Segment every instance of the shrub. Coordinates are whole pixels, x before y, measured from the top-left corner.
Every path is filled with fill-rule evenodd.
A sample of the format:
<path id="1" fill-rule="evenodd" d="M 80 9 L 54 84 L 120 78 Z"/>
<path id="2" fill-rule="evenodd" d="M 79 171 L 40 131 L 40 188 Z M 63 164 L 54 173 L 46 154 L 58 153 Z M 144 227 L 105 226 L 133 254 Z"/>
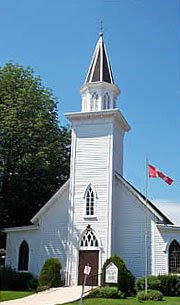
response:
<path id="1" fill-rule="evenodd" d="M 147 281 L 148 285 L 148 289 L 151 290 L 160 290 L 161 292 L 161 281 L 157 278 L 159 277 L 153 276 L 148 276 Z M 136 292 L 137 292 L 141 291 L 145 289 L 145 278 L 143 277 L 141 277 L 137 279 L 135 283 L 135 288 Z"/>
<path id="2" fill-rule="evenodd" d="M 176 275 L 160 275 L 158 276 L 149 276 L 148 279 L 148 289 L 153 290 L 158 290 L 162 292 L 164 296 L 180 296 L 180 276 Z M 145 289 L 145 279 L 142 277 L 141 277 L 137 279 L 135 283 L 135 289 L 137 292 L 141 291 Z"/>
<path id="3" fill-rule="evenodd" d="M 14 269 L 13 269 L 9 266 L 6 267 L 0 270 L 0 289 L 5 290 L 25 290 L 23 291 L 30 290 L 36 290 L 38 281 L 31 273 L 27 272 L 18 272 Z"/>
<path id="4" fill-rule="evenodd" d="M 60 273 L 61 265 L 60 261 L 56 258 L 49 258 L 51 259 L 47 259 L 44 264 L 41 271 L 38 283 L 38 290 L 42 288 L 39 287 L 44 286 L 48 287 L 46 288 L 55 287 L 59 287 L 61 284 L 61 278 Z"/>
<path id="5" fill-rule="evenodd" d="M 148 300 L 161 301 L 163 299 L 163 295 L 160 291 L 156 290 L 148 290 L 147 293 L 147 295 L 145 291 L 140 291 L 137 295 L 137 297 L 139 301 Z"/>
<path id="6" fill-rule="evenodd" d="M 176 275 L 159 275 L 158 278 L 160 280 L 161 284 L 160 290 L 164 295 L 169 296 L 180 296 L 180 276 Z"/>
<path id="7" fill-rule="evenodd" d="M 102 286 L 104 286 L 106 285 L 105 280 L 105 270 L 108 265 L 112 262 L 118 267 L 118 290 L 119 290 L 125 293 L 125 294 L 129 294 L 133 292 L 134 290 L 134 277 L 131 272 L 127 269 L 125 264 L 121 258 L 117 256 L 113 256 L 108 259 L 105 262 L 102 269 L 102 275 L 101 280 Z M 108 284 L 108 286 L 117 286 L 116 284 Z"/>
<path id="8" fill-rule="evenodd" d="M 37 291 L 38 283 L 38 278 L 32 277 L 34 278 L 31 278 L 28 282 L 28 286 L 29 290 Z"/>
<path id="9" fill-rule="evenodd" d="M 88 296 L 88 298 L 111 298 L 120 299 L 125 297 L 124 293 L 122 293 L 119 289 L 119 292 L 117 288 L 113 287 L 105 286 L 107 287 L 102 287 L 92 290 Z"/>
<path id="10" fill-rule="evenodd" d="M 46 285 L 44 286 L 38 286 L 37 288 L 37 292 L 41 292 L 46 290 L 50 288 L 50 287 Z"/>

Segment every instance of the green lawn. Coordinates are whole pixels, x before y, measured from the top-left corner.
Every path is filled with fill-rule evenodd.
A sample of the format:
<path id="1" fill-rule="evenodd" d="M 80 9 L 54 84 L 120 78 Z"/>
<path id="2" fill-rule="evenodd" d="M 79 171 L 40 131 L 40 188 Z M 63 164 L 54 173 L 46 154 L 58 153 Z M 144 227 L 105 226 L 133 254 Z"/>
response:
<path id="1" fill-rule="evenodd" d="M 180 305 L 180 297 L 164 297 L 164 300 L 162 301 L 145 301 L 141 302 L 136 299 L 131 297 L 131 298 L 116 300 L 118 299 L 103 299 L 99 298 L 95 299 L 95 298 L 83 300 L 83 305 Z M 79 300 L 78 302 L 68 303 L 64 304 L 67 305 L 79 305 Z"/>
<path id="2" fill-rule="evenodd" d="M 30 295 L 34 293 L 35 292 L 29 291 L 0 291 L 0 300 L 1 302 L 4 301 L 16 299 L 25 297 Z"/>

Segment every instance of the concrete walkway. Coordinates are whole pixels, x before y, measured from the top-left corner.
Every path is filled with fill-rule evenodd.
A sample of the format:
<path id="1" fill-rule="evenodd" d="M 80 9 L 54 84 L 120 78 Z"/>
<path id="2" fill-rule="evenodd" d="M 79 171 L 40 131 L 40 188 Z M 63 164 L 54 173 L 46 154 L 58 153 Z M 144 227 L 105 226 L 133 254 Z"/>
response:
<path id="1" fill-rule="evenodd" d="M 68 287 L 52 288 L 48 290 L 38 293 L 32 295 L 27 297 L 9 301 L 5 301 L 0 303 L 2 305 L 47 305 L 62 304 L 74 301 L 80 299 L 82 288 L 82 286 L 75 286 L 73 287 Z M 86 286 L 84 291 L 89 291 L 91 287 Z"/>

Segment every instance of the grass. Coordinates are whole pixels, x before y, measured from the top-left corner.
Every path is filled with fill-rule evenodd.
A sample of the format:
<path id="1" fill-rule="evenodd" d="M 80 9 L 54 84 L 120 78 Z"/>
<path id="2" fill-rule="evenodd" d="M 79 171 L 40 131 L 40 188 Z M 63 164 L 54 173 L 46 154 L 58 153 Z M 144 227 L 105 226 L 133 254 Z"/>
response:
<path id="1" fill-rule="evenodd" d="M 180 305 L 180 297 L 165 297 L 164 296 L 163 301 L 145 301 L 141 302 L 139 301 L 134 297 L 129 297 L 131 298 L 116 300 L 118 299 L 107 299 L 97 298 L 87 299 L 83 300 L 83 305 Z M 78 302 L 67 303 L 64 305 L 79 305 L 79 300 Z"/>
<path id="2" fill-rule="evenodd" d="M 1 301 L 6 301 L 16 299 L 25 297 L 30 295 L 34 293 L 35 292 L 29 291 L 0 291 L 0 301 L 3 302 Z"/>

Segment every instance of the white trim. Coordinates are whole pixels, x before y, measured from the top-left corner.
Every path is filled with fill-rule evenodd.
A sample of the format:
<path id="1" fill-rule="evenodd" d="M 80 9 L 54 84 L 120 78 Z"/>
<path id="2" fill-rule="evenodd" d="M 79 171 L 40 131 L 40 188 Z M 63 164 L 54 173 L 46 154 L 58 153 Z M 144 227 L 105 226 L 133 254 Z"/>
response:
<path id="1" fill-rule="evenodd" d="M 91 221 L 97 221 L 98 219 L 96 215 L 85 215 L 84 218 L 84 220 Z"/>
<path id="2" fill-rule="evenodd" d="M 46 211 L 47 212 L 51 205 L 55 203 L 57 200 L 67 188 L 69 185 L 69 178 L 58 191 L 51 197 L 48 201 L 38 212 L 31 220 L 32 224 L 33 223 L 39 220 L 39 217 L 43 215 Z"/>
<path id="3" fill-rule="evenodd" d="M 180 243 L 180 235 L 179 237 L 179 241 L 176 235 L 175 237 L 173 237 L 169 238 L 167 242 L 166 241 L 165 246 L 163 251 L 164 253 L 168 253 L 169 256 L 169 247 L 171 243 L 175 240 L 179 243 Z"/>
<path id="4" fill-rule="evenodd" d="M 102 36 L 100 36 L 99 41 L 100 55 L 100 80 L 102 83 L 103 79 L 103 68 L 104 64 L 103 59 L 103 43 Z"/>
<path id="5" fill-rule="evenodd" d="M 180 244 L 180 241 L 177 240 L 177 238 L 171 238 L 170 241 L 167 246 L 168 246 L 166 253 L 167 253 L 166 258 L 167 256 L 166 264 L 167 262 L 167 273 L 172 275 L 176 274 L 174 275 L 179 275 L 179 273 L 177 273 L 169 272 L 170 267 L 169 264 L 169 248 L 171 244 L 174 240 L 178 243 Z"/>
<path id="6" fill-rule="evenodd" d="M 104 45 L 105 55 L 107 60 L 108 68 L 110 76 L 111 81 L 112 85 L 114 83 L 113 80 L 111 68 L 108 55 L 105 44 Z"/>
<path id="7" fill-rule="evenodd" d="M 80 92 L 83 96 L 83 94 L 87 93 L 87 90 L 97 90 L 101 89 L 99 90 L 109 91 L 113 92 L 115 96 L 118 96 L 121 92 L 120 88 L 116 85 L 111 83 L 108 83 L 103 81 L 101 82 L 97 81 L 95 82 L 87 83 L 82 86 L 81 85 Z"/>
<path id="8" fill-rule="evenodd" d="M 171 230 L 180 231 L 180 226 L 175 225 L 161 224 L 157 224 L 157 227 L 160 229 L 167 230 Z"/>
<path id="9" fill-rule="evenodd" d="M 90 246 L 84 247 L 86 246 L 81 246 L 80 248 L 79 246 L 79 251 L 82 251 L 80 250 L 85 251 L 98 250 L 99 252 L 100 248 L 98 247 L 91 246 L 90 248 Z"/>
<path id="10" fill-rule="evenodd" d="M 67 268 L 67 284 L 70 285 L 71 285 L 72 264 L 73 244 L 73 237 L 74 231 L 73 233 L 74 223 L 74 203 L 75 185 L 75 181 L 76 161 L 76 154 L 77 138 L 74 129 L 72 129 L 72 134 L 71 139 L 72 137 L 71 146 L 71 150 L 70 169 L 70 184 L 69 191 L 70 209 L 69 213 L 68 230 L 68 238 L 67 257 L 67 264 L 66 262 Z"/>
<path id="11" fill-rule="evenodd" d="M 92 184 L 93 183 L 89 183 L 85 190 L 83 198 L 84 200 L 84 219 L 97 220 L 96 212 L 97 200 L 98 196 L 97 198 L 97 192 L 95 188 Z M 87 204 L 86 198 L 87 200 L 87 194 L 90 188 L 92 189 L 94 196 L 94 204 L 93 208 L 94 214 L 92 215 L 87 215 L 86 213 L 87 209 L 86 208 L 87 206 L 86 202 Z"/>
<path id="12" fill-rule="evenodd" d="M 128 131 L 130 130 L 130 126 L 125 119 L 121 113 L 119 109 L 115 108 L 116 109 L 110 109 L 98 111 L 90 112 L 81 112 L 69 113 L 65 113 L 65 117 L 69 119 L 72 123 L 73 120 L 78 120 L 80 119 L 85 120 L 89 118 L 89 119 L 104 118 L 113 116 L 114 117 L 120 122 L 121 126 L 121 127 L 124 131 Z"/>
<path id="13" fill-rule="evenodd" d="M 94 187 L 92 183 L 89 183 L 87 187 L 85 189 L 83 198 L 85 199 L 89 188 L 91 187 L 93 191 L 95 194 L 95 198 L 98 199 L 96 188 Z"/>
<path id="14" fill-rule="evenodd" d="M 156 275 L 156 258 L 155 243 L 155 233 L 156 223 L 155 225 L 154 221 L 151 220 L 151 273 L 152 275 Z"/>
<path id="15" fill-rule="evenodd" d="M 97 233 L 96 230 L 94 230 L 91 226 L 90 228 L 91 230 L 94 234 L 95 235 L 98 242 L 98 248 L 97 246 L 98 250 L 99 250 L 103 248 L 101 239 L 99 238 Z M 82 249 L 81 248 L 80 244 L 83 236 L 87 229 L 87 226 L 86 228 L 82 230 L 79 237 L 78 250 L 78 251 Z M 92 247 L 91 248 L 92 250 Z"/>
<path id="16" fill-rule="evenodd" d="M 108 210 L 109 212 L 107 216 L 108 217 L 107 221 L 108 225 L 107 231 L 108 229 L 107 240 L 107 257 L 110 257 L 112 253 L 111 254 L 112 250 L 111 246 L 112 244 L 112 200 L 113 192 L 112 188 L 113 180 L 113 135 L 113 124 L 111 124 L 111 126 L 109 136 L 109 154 L 108 152 L 109 157 L 108 162 L 109 174 L 107 178 L 107 182 L 108 186 L 107 191 L 107 200 Z"/>
<path id="17" fill-rule="evenodd" d="M 4 233 L 14 232 L 23 231 L 28 231 L 35 230 L 39 229 L 39 225 L 30 225 L 28 226 L 16 227 L 6 228 L 1 231 Z"/>

